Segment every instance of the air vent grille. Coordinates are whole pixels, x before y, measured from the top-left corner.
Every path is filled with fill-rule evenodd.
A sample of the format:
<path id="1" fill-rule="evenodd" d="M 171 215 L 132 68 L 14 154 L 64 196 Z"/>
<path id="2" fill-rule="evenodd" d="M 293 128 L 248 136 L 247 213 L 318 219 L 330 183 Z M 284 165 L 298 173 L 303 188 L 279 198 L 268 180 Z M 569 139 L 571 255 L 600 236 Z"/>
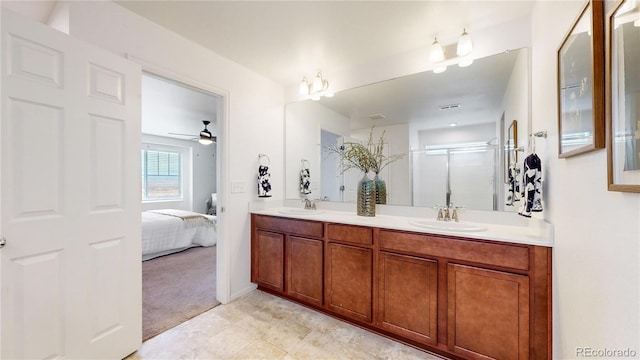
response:
<path id="1" fill-rule="evenodd" d="M 439 109 L 442 110 L 449 110 L 459 108 L 462 106 L 459 104 L 448 104 L 450 105 L 445 105 L 439 106 Z"/>

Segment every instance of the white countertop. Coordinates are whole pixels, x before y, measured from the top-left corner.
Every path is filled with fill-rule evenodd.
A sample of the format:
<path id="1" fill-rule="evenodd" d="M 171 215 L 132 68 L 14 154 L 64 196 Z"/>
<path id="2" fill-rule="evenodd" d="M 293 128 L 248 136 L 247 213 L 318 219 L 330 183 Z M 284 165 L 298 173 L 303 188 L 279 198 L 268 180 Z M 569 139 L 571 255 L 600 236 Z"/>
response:
<path id="1" fill-rule="evenodd" d="M 434 218 L 401 216 L 377 214 L 373 217 L 358 216 L 354 212 L 323 209 L 316 213 L 304 214 L 295 214 L 283 213 L 288 209 L 293 208 L 280 206 L 261 208 L 262 206 L 250 207 L 251 213 L 265 215 L 336 223 L 383 228 L 429 234 L 437 234 L 476 239 L 499 241 L 549 247 L 553 247 L 553 234 L 551 224 L 539 220 L 520 222 L 514 222 L 507 224 L 484 222 L 461 221 L 461 223 L 483 227 L 487 230 L 473 232 L 463 231 L 451 231 L 439 229 L 427 228 L 411 224 L 417 221 L 426 220 L 434 220 Z"/>

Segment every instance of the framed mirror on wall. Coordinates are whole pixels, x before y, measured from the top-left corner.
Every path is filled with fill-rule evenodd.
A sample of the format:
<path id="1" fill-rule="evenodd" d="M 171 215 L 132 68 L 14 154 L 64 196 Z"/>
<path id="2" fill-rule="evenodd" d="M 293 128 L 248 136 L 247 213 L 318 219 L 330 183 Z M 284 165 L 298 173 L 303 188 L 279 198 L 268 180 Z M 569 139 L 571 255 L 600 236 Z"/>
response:
<path id="1" fill-rule="evenodd" d="M 640 66 L 640 4 L 634 0 L 619 0 L 607 17 L 606 30 L 606 105 L 608 162 L 608 187 L 610 191 L 640 192 Z"/>
<path id="2" fill-rule="evenodd" d="M 558 51 L 557 67 L 558 75 L 558 84 L 559 158 L 565 158 L 581 154 L 605 147 L 604 97 L 604 28 L 603 1 L 593 0 L 586 3 L 579 16 L 564 39 Z"/>

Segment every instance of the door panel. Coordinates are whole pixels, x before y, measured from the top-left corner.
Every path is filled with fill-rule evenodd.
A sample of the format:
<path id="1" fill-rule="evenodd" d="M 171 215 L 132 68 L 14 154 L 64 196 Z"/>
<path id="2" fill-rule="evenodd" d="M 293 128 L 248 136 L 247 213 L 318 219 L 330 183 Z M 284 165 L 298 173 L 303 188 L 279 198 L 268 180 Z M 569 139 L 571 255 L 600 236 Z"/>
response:
<path id="1" fill-rule="evenodd" d="M 280 234 L 267 232 L 258 230 L 256 233 L 256 253 L 257 255 L 255 259 L 257 262 L 256 266 L 257 271 L 256 280 L 260 285 L 268 287 L 278 291 L 284 291 L 284 235 Z"/>
<path id="2" fill-rule="evenodd" d="M 287 236 L 287 274 L 286 291 L 288 295 L 309 303 L 321 306 L 323 302 L 323 241 L 319 240 L 303 238 L 295 236 Z"/>
<path id="3" fill-rule="evenodd" d="M 326 254 L 327 278 L 327 305 L 329 309 L 361 321 L 372 322 L 372 300 L 373 262 L 373 253 L 371 249 L 357 247 L 328 242 Z"/>
<path id="4" fill-rule="evenodd" d="M 123 59 L 3 9 L 2 14 L 2 47 L 0 137 L 0 229 L 8 244 L 0 250 L 0 358 L 122 358 L 137 349 L 141 342 L 140 156 L 140 67 Z"/>
<path id="5" fill-rule="evenodd" d="M 448 268 L 448 345 L 450 350 L 472 359 L 529 359 L 529 280 L 527 276 L 449 263 Z"/>

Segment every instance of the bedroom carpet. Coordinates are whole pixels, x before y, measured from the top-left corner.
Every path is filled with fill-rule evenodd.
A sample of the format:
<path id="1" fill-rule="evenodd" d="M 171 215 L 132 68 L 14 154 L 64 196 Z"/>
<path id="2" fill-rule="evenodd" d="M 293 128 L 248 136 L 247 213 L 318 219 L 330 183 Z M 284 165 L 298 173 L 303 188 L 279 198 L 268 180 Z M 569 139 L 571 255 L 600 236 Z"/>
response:
<path id="1" fill-rule="evenodd" d="M 142 262 L 143 334 L 143 341 L 165 331 L 220 304 L 216 300 L 216 246 L 210 247 L 196 247 L 174 254 L 165 256 Z"/>

